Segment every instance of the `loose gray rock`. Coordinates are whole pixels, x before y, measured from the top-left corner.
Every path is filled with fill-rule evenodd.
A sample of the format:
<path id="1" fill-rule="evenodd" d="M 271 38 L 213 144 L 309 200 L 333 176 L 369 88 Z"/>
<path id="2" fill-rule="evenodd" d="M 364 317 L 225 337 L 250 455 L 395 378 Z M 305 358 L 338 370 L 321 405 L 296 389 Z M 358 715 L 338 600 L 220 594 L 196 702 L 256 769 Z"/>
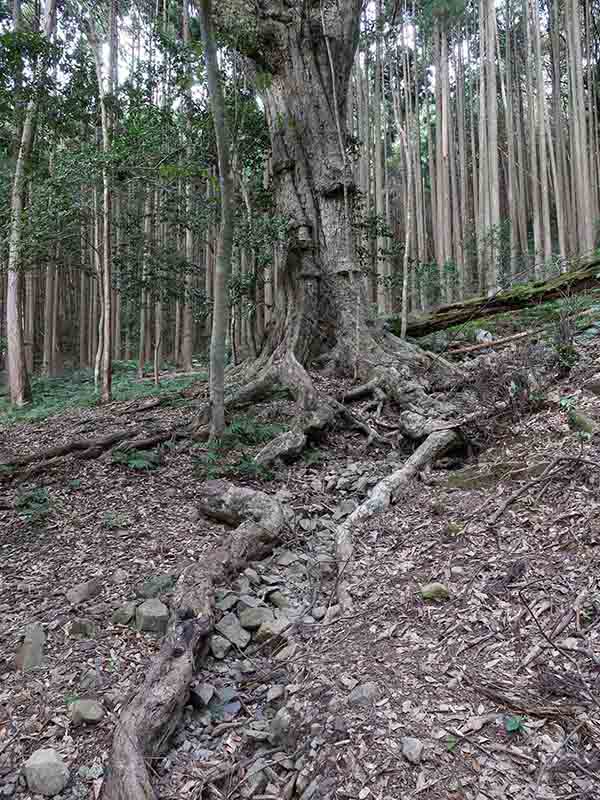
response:
<path id="1" fill-rule="evenodd" d="M 155 598 L 147 600 L 136 609 L 136 622 L 139 630 L 162 634 L 166 633 L 169 617 L 169 612 L 167 607 L 159 600 Z"/>
<path id="2" fill-rule="evenodd" d="M 87 699 L 83 699 L 75 701 L 71 704 L 70 709 L 71 719 L 74 725 L 79 725 L 83 723 L 91 725 L 97 724 L 104 718 L 105 712 L 103 707 L 98 701 Z"/>
<path id="3" fill-rule="evenodd" d="M 277 684 L 270 687 L 267 693 L 267 702 L 272 702 L 282 697 L 285 691 L 285 686 Z"/>
<path id="4" fill-rule="evenodd" d="M 262 604 L 261 600 L 257 597 L 253 595 L 247 594 L 242 594 L 239 599 L 238 608 L 238 613 L 246 609 L 251 609 L 256 608 L 261 606 Z"/>
<path id="5" fill-rule="evenodd" d="M 122 584 L 128 581 L 129 576 L 127 572 L 121 568 L 117 568 L 111 577 L 111 581 L 116 584 Z"/>
<path id="6" fill-rule="evenodd" d="M 412 737 L 402 737 L 401 743 L 403 756 L 412 764 L 420 764 L 424 747 L 423 742 L 416 738 Z"/>
<path id="7" fill-rule="evenodd" d="M 276 636 L 282 636 L 284 631 L 289 627 L 290 623 L 289 619 L 283 615 L 270 621 L 264 622 L 260 627 L 256 633 L 256 642 L 264 642 Z"/>
<path id="8" fill-rule="evenodd" d="M 132 601 L 124 604 L 114 611 L 112 615 L 112 624 L 127 625 L 135 617 L 137 604 Z"/>
<path id="9" fill-rule="evenodd" d="M 271 603 L 280 609 L 285 609 L 289 606 L 289 602 L 286 596 L 281 592 L 281 591 L 277 590 L 269 594 L 268 598 Z"/>
<path id="10" fill-rule="evenodd" d="M 218 632 L 230 642 L 241 649 L 245 648 L 251 640 L 251 635 L 241 626 L 240 621 L 235 614 L 228 612 L 219 622 L 215 627 Z"/>
<path id="11" fill-rule="evenodd" d="M 283 550 L 276 559 L 276 563 L 280 566 L 288 566 L 298 561 L 298 557 L 294 552 L 287 550 Z"/>
<path id="12" fill-rule="evenodd" d="M 24 640 L 16 657 L 16 668 L 25 671 L 39 666 L 43 663 L 44 649 L 46 638 L 42 623 L 37 622 L 26 626 Z"/>
<path id="13" fill-rule="evenodd" d="M 231 643 L 223 637 L 219 635 L 213 635 L 210 640 L 210 647 L 213 657 L 219 660 L 223 660 L 231 648 Z"/>
<path id="14" fill-rule="evenodd" d="M 218 594 L 215 604 L 216 607 L 225 612 L 231 610 L 235 606 L 238 601 L 238 596 L 234 593 L 229 592 L 225 594 L 220 596 Z"/>
<path id="15" fill-rule="evenodd" d="M 259 629 L 261 625 L 274 621 L 274 616 L 271 609 L 264 607 L 259 607 L 255 608 L 247 608 L 241 611 L 239 618 L 240 623 L 242 627 L 251 630 Z"/>
<path id="16" fill-rule="evenodd" d="M 312 609 L 312 614 L 315 620 L 320 621 L 325 617 L 327 610 L 325 606 L 317 606 Z"/>
<path id="17" fill-rule="evenodd" d="M 70 604 L 76 606 L 98 595 L 102 590 L 102 584 L 100 580 L 96 578 L 76 585 L 66 593 L 66 597 Z"/>
<path id="18" fill-rule="evenodd" d="M 249 580 L 252 584 L 257 585 L 261 583 L 261 579 L 258 573 L 255 569 L 249 567 L 244 570 L 244 574 Z"/>
<path id="19" fill-rule="evenodd" d="M 278 436 L 264 446 L 255 457 L 256 462 L 264 466 L 270 465 L 281 459 L 285 461 L 291 460 L 298 457 L 302 452 L 306 444 L 306 435 L 302 432 L 288 431 Z"/>
<path id="20" fill-rule="evenodd" d="M 56 750 L 49 748 L 38 750 L 31 755 L 24 766 L 24 773 L 28 788 L 31 792 L 48 797 L 52 797 L 60 793 L 65 787 L 69 779 L 69 771 L 63 760 Z"/>
<path id="21" fill-rule="evenodd" d="M 447 600 L 451 596 L 447 586 L 438 582 L 432 582 L 421 586 L 420 591 L 424 600 Z"/>
<path id="22" fill-rule="evenodd" d="M 164 593 L 170 591 L 176 582 L 176 578 L 172 575 L 168 574 L 161 574 L 163 575 L 150 576 L 142 585 L 139 591 L 140 596 L 147 598 L 155 598 Z"/>
<path id="23" fill-rule="evenodd" d="M 349 696 L 349 701 L 351 704 L 366 707 L 371 706 L 379 699 L 380 693 L 378 684 L 374 682 L 367 682 L 354 688 Z"/>
<path id="24" fill-rule="evenodd" d="M 72 621 L 70 628 L 70 632 L 71 636 L 80 636 L 86 638 L 93 638 L 95 634 L 95 626 L 92 620 L 85 618 L 77 618 Z"/>
<path id="25" fill-rule="evenodd" d="M 102 685 L 102 676 L 98 669 L 91 667 L 83 675 L 80 681 L 80 688 L 84 691 L 94 690 Z"/>
<path id="26" fill-rule="evenodd" d="M 279 709 L 275 716 L 271 722 L 269 734 L 269 740 L 273 743 L 280 743 L 285 740 L 290 729 L 292 720 L 290 713 L 285 707 Z"/>
<path id="27" fill-rule="evenodd" d="M 215 687 L 207 683 L 201 683 L 191 689 L 191 697 L 192 703 L 195 707 L 207 706 L 215 694 Z"/>

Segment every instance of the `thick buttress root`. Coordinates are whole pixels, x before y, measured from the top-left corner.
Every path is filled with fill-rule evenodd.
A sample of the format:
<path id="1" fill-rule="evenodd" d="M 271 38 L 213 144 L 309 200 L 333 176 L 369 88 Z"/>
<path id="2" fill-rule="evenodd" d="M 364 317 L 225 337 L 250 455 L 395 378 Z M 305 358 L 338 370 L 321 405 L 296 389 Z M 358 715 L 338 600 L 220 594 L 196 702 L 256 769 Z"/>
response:
<path id="1" fill-rule="evenodd" d="M 168 632 L 141 688 L 122 713 L 114 733 L 109 764 L 102 795 L 103 800 L 156 800 L 147 765 L 147 759 L 155 758 L 162 753 L 179 721 L 189 697 L 189 686 L 205 653 L 214 622 L 213 611 L 215 588 L 233 577 L 246 567 L 249 561 L 262 559 L 271 553 L 286 522 L 283 510 L 275 499 L 261 492 L 234 486 L 224 481 L 216 480 L 205 483 L 200 489 L 199 508 L 205 514 L 220 521 L 237 527 L 231 534 L 224 536 L 220 544 L 199 562 L 189 565 L 179 578 L 175 588 Z"/>

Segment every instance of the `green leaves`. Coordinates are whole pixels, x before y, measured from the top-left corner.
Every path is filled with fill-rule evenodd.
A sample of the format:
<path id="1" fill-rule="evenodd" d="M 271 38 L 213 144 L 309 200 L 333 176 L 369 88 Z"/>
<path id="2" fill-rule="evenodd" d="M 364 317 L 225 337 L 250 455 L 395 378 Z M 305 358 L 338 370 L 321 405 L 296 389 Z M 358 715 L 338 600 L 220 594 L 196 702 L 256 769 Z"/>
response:
<path id="1" fill-rule="evenodd" d="M 117 449 L 113 451 L 112 457 L 113 463 L 121 464 L 133 470 L 143 471 L 147 471 L 155 469 L 160 466 L 161 460 L 159 451 L 144 451 L 132 450 L 130 451 Z"/>
<path id="2" fill-rule="evenodd" d="M 505 718 L 504 725 L 507 733 L 512 734 L 520 733 L 524 730 L 524 726 L 525 718 L 519 715 L 513 715 Z"/>
<path id="3" fill-rule="evenodd" d="M 39 487 L 30 491 L 21 494 L 16 498 L 15 506 L 20 517 L 34 524 L 38 524 L 42 522 L 50 512 L 49 503 L 49 497 L 47 489 Z"/>

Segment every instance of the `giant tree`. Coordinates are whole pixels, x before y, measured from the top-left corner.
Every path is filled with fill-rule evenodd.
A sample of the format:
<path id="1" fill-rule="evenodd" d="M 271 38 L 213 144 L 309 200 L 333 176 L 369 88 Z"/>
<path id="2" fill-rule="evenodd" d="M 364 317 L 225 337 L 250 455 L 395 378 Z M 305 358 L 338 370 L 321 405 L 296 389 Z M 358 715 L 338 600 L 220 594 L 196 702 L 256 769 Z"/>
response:
<path id="1" fill-rule="evenodd" d="M 315 364 L 359 377 L 367 382 L 375 377 L 389 395 L 404 408 L 419 406 L 437 416 L 449 410 L 427 396 L 434 360 L 416 347 L 393 336 L 369 316 L 360 263 L 347 246 L 356 189 L 351 162 L 345 155 L 349 137 L 345 127 L 349 82 L 357 44 L 363 0 L 305 0 L 263 3 L 251 11 L 242 0 L 232 0 L 216 9 L 217 22 L 254 65 L 268 121 L 272 151 L 272 189 L 277 211 L 288 221 L 288 233 L 275 304 L 277 312 L 259 359 L 237 370 L 225 400 L 226 409 L 267 395 L 277 385 L 288 388 L 306 414 L 297 418 L 305 433 L 328 424 L 339 410 L 334 401 L 320 395 L 305 368 Z M 199 420 L 201 432 L 206 433 L 206 413 Z M 423 425 L 419 425 L 418 439 L 423 435 Z M 450 368 L 438 360 L 444 372 Z"/>

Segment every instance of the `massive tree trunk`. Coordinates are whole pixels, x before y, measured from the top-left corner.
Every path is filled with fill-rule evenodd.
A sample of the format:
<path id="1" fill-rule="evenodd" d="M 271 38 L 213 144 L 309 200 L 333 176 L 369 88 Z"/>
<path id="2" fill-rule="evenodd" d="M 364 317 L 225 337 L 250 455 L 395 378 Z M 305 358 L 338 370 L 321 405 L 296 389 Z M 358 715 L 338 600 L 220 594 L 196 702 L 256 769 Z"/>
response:
<path id="1" fill-rule="evenodd" d="M 225 398 L 225 409 L 259 399 L 278 385 L 287 388 L 299 403 L 298 427 L 313 430 L 325 427 L 340 410 L 330 398 L 321 397 L 305 368 L 312 365 L 328 367 L 368 382 L 382 365 L 401 387 L 408 381 L 423 401 L 432 383 L 434 358 L 410 343 L 402 342 L 369 317 L 362 270 L 349 245 L 344 197 L 350 210 L 355 187 L 352 166 L 345 158 L 348 87 L 359 33 L 361 0 L 348 0 L 330 5 L 313 2 L 272 4 L 256 18 L 259 56 L 252 52 L 258 70 L 268 73 L 263 96 L 272 143 L 273 192 L 278 212 L 288 220 L 288 238 L 278 274 L 274 318 L 262 352 L 255 362 L 232 370 Z M 208 409 L 199 418 L 197 435 L 207 435 Z M 437 361 L 437 366 L 447 379 L 451 366 Z M 390 396 L 398 397 L 398 387 L 387 386 Z"/>

